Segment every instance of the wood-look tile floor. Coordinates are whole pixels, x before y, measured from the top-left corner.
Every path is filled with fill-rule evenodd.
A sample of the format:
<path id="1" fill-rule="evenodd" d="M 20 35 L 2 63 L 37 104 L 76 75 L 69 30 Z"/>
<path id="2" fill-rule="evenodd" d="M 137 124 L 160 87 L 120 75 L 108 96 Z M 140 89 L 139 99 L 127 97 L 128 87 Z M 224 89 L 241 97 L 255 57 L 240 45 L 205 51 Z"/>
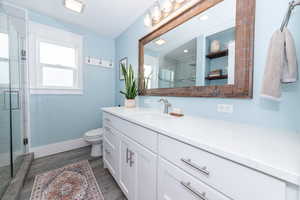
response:
<path id="1" fill-rule="evenodd" d="M 78 149 L 38 159 L 33 161 L 31 168 L 28 174 L 23 188 L 20 196 L 20 200 L 29 200 L 35 176 L 42 173 L 65 166 L 66 165 L 74 163 L 83 160 L 89 160 L 90 164 L 92 168 L 96 178 L 99 186 L 104 196 L 104 200 L 127 200 L 123 194 L 117 184 L 112 177 L 108 171 L 108 170 L 103 168 L 103 162 L 101 158 L 94 158 L 90 157 L 90 147 L 86 147 Z"/>

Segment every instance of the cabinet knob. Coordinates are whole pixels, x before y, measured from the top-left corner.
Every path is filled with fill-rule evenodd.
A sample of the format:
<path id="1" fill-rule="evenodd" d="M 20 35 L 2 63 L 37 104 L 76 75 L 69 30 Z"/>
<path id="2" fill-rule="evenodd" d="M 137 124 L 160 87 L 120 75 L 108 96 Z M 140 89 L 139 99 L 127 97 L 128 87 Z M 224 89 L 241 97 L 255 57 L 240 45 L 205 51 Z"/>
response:
<path id="1" fill-rule="evenodd" d="M 129 153 L 129 149 L 127 147 L 126 152 L 126 163 L 128 163 L 130 159 Z"/>
<path id="2" fill-rule="evenodd" d="M 130 151 L 130 167 L 132 167 L 134 163 L 134 152 Z"/>

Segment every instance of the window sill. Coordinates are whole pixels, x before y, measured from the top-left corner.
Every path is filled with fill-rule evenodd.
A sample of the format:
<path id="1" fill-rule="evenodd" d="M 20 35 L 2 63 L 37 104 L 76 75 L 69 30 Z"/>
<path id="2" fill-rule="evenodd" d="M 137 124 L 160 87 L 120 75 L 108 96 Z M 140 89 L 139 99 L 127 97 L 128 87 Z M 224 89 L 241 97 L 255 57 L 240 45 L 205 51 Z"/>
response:
<path id="1" fill-rule="evenodd" d="M 33 95 L 45 94 L 46 96 L 46 94 L 53 95 L 83 95 L 83 90 L 81 89 L 30 89 L 30 94 Z"/>

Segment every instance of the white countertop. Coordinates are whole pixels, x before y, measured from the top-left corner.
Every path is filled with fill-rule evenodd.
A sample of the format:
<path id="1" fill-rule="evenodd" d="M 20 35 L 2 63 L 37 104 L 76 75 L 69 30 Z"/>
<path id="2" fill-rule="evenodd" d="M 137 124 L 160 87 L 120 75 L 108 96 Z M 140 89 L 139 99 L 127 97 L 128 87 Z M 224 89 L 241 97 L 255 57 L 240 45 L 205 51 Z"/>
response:
<path id="1" fill-rule="evenodd" d="M 128 109 L 121 107 L 113 107 L 111 108 L 103 108 L 102 110 L 109 113 L 157 132 L 202 149 L 241 164 L 265 173 L 288 182 L 300 186 L 300 133 L 263 128 L 237 123 L 228 122 L 220 120 L 214 120 L 198 117 L 186 116 L 179 118 L 163 114 L 156 110 L 145 108 L 140 108 Z"/>

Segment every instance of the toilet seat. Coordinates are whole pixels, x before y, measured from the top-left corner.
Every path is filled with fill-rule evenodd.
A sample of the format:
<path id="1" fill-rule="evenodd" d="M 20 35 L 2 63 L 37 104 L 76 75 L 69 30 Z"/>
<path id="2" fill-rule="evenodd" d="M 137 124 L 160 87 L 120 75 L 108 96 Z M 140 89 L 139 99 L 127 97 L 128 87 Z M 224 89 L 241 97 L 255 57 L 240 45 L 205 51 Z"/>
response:
<path id="1" fill-rule="evenodd" d="M 98 129 L 94 129 L 89 131 L 85 133 L 85 138 L 88 140 L 92 140 L 99 139 L 101 138 L 103 134 L 103 130 L 100 128 Z"/>

